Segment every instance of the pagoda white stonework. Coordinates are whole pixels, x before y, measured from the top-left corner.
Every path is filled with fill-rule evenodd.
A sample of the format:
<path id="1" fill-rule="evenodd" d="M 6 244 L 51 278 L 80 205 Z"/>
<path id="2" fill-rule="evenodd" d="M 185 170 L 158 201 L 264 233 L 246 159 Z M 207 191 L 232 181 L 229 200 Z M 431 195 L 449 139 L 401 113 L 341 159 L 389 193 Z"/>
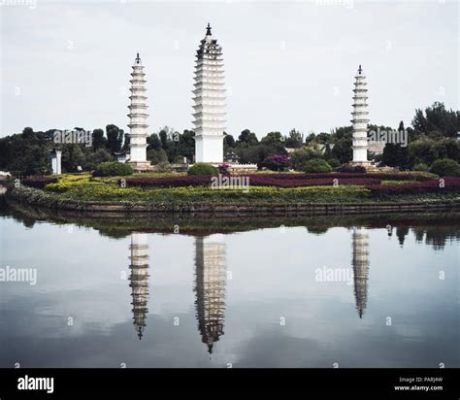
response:
<path id="1" fill-rule="evenodd" d="M 225 289 L 227 277 L 226 267 L 225 242 L 224 235 L 220 234 L 216 234 L 205 237 L 196 237 L 195 248 L 196 284 L 195 288 L 196 296 L 196 305 L 199 331 L 201 335 L 202 341 L 207 346 L 209 355 L 212 353 L 214 345 L 224 333 L 225 293 Z"/>
<path id="2" fill-rule="evenodd" d="M 353 229 L 352 240 L 353 256 L 352 261 L 354 285 L 354 292 L 357 310 L 360 318 L 362 317 L 366 308 L 367 302 L 369 267 L 369 237 L 367 229 L 364 227 L 356 227 Z"/>
<path id="3" fill-rule="evenodd" d="M 215 163 L 223 163 L 223 143 L 226 118 L 226 113 L 224 77 L 222 48 L 212 36 L 210 24 L 208 24 L 205 37 L 200 43 L 196 56 L 195 76 L 194 91 L 194 113 L 193 113 L 195 129 L 195 162 Z"/>
<path id="4" fill-rule="evenodd" d="M 148 307 L 147 307 L 149 291 L 148 290 L 148 280 L 149 276 L 148 271 L 149 266 L 148 261 L 148 254 L 149 250 L 148 245 L 148 237 L 146 233 L 134 232 L 131 234 L 130 253 L 130 258 L 131 262 L 129 267 L 131 271 L 130 278 L 129 276 L 131 290 L 132 300 L 133 321 L 139 340 L 142 339 L 143 334 L 146 324 L 146 320 L 148 312 Z"/>
<path id="5" fill-rule="evenodd" d="M 367 157 L 368 145 L 367 133 L 369 118 L 368 120 L 367 101 L 367 84 L 365 80 L 365 76 L 362 72 L 362 67 L 359 65 L 358 73 L 355 77 L 354 89 L 352 119 L 351 121 L 353 125 L 353 134 L 352 138 L 353 142 L 352 146 L 353 150 L 353 157 L 352 164 L 365 166 L 370 164 Z"/>
<path id="6" fill-rule="evenodd" d="M 152 166 L 147 159 L 147 130 L 148 126 L 147 121 L 148 116 L 147 111 L 146 83 L 144 69 L 138 52 L 134 64 L 132 67 L 133 70 L 131 74 L 132 78 L 130 81 L 131 85 L 130 92 L 131 90 L 129 112 L 128 116 L 130 120 L 128 126 L 130 128 L 129 139 L 130 155 L 128 161 L 135 171 L 144 171 L 151 170 Z"/>

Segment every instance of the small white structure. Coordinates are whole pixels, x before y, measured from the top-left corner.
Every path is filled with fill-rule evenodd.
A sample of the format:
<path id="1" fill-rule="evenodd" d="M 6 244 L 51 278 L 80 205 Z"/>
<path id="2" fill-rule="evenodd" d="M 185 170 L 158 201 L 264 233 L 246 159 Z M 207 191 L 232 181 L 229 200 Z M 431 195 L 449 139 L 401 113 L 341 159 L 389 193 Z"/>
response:
<path id="1" fill-rule="evenodd" d="M 128 125 L 130 129 L 129 137 L 130 141 L 130 154 L 128 162 L 136 171 L 142 171 L 151 170 L 152 166 L 147 159 L 147 130 L 148 126 L 147 121 L 148 116 L 147 111 L 146 82 L 145 75 L 139 54 L 138 52 L 134 64 L 132 67 L 133 70 L 131 74 L 132 78 L 130 81 L 131 85 L 131 94 L 130 98 L 131 102 L 128 107 L 130 111 L 128 115 L 130 121 Z"/>
<path id="2" fill-rule="evenodd" d="M 52 171 L 53 175 L 60 175 L 62 172 L 62 151 L 58 149 L 55 149 L 53 154 L 51 160 Z"/>
<path id="3" fill-rule="evenodd" d="M 359 65 L 358 73 L 355 77 L 353 103 L 352 119 L 351 121 L 353 125 L 353 157 L 352 164 L 359 165 L 369 165 L 369 162 L 367 158 L 368 144 L 367 132 L 369 119 L 368 120 L 367 101 L 367 84 L 365 80 L 365 76 L 362 72 L 362 67 Z"/>
<path id="4" fill-rule="evenodd" d="M 222 48 L 212 36 L 210 24 L 208 24 L 205 37 L 201 42 L 196 55 L 195 80 L 193 92 L 195 96 L 193 99 L 194 103 L 195 147 L 195 162 L 219 163 L 223 163 L 223 143 L 226 118 L 226 111 L 224 77 Z"/>

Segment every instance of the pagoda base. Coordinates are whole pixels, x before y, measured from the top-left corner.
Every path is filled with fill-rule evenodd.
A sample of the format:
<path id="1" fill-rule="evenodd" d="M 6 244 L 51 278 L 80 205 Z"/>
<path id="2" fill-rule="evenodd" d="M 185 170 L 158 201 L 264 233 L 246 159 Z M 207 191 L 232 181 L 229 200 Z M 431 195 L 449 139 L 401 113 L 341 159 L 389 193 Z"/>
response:
<path id="1" fill-rule="evenodd" d="M 126 163 L 131 166 L 135 172 L 149 172 L 154 171 L 154 166 L 148 161 L 143 162 L 137 161 L 138 162 L 130 161 Z"/>
<path id="2" fill-rule="evenodd" d="M 350 161 L 348 164 L 352 166 L 362 166 L 366 167 L 371 165 L 371 161 Z"/>
<path id="3" fill-rule="evenodd" d="M 244 164 L 228 163 L 229 165 L 229 169 L 231 174 L 236 175 L 240 175 L 255 172 L 258 170 L 257 164 Z"/>
<path id="4" fill-rule="evenodd" d="M 347 164 L 350 166 L 355 167 L 361 167 L 365 168 L 367 172 L 370 171 L 374 171 L 376 170 L 376 166 L 370 161 L 351 161 Z"/>

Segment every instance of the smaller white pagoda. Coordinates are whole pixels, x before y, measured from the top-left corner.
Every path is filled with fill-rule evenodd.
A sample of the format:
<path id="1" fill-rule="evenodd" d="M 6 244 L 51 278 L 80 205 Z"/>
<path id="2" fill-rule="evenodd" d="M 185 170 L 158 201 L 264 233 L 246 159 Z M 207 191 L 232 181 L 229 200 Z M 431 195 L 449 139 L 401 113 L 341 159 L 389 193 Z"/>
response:
<path id="1" fill-rule="evenodd" d="M 352 115 L 353 133 L 352 139 L 353 157 L 352 164 L 357 165 L 368 166 L 370 163 L 367 158 L 368 144 L 368 139 L 367 134 L 369 119 L 368 120 L 367 101 L 367 84 L 362 69 L 361 65 L 359 65 L 358 72 L 355 77 Z"/>
<path id="2" fill-rule="evenodd" d="M 130 128 L 129 139 L 130 154 L 128 161 L 135 171 L 146 171 L 154 169 L 147 159 L 147 130 L 148 126 L 147 121 L 148 116 L 147 109 L 146 82 L 144 69 L 138 52 L 132 70 L 131 74 L 132 78 L 130 81 L 131 85 L 130 92 L 131 90 L 129 112 L 128 116 L 130 120 L 128 126 Z"/>

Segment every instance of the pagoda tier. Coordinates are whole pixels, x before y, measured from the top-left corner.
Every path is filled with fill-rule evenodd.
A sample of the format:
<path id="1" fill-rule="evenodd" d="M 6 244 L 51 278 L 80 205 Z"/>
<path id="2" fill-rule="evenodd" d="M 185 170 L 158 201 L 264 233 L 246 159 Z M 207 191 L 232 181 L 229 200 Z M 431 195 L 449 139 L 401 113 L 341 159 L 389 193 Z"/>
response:
<path id="1" fill-rule="evenodd" d="M 225 261 L 225 244 L 223 235 L 218 234 L 205 237 L 198 237 L 195 242 L 196 250 L 195 267 L 196 265 L 196 300 L 198 327 L 203 343 L 207 345 L 208 351 L 211 354 L 213 350 L 214 343 L 218 341 L 221 335 L 223 335 L 225 304 L 226 266 Z"/>
<path id="2" fill-rule="evenodd" d="M 368 161 L 367 157 L 368 141 L 367 133 L 369 120 L 368 117 L 367 91 L 365 77 L 362 71 L 361 64 L 358 69 L 358 73 L 355 77 L 353 103 L 352 119 L 351 121 L 353 125 L 353 163 L 367 165 Z"/>
<path id="3" fill-rule="evenodd" d="M 354 287 L 354 291 L 356 306 L 360 318 L 362 318 L 367 302 L 367 286 L 369 270 L 368 235 L 367 229 L 363 227 L 353 229 L 352 243 L 353 251 L 352 265 L 353 267 Z"/>
<path id="4" fill-rule="evenodd" d="M 148 126 L 147 119 L 149 115 L 146 111 L 148 108 L 147 103 L 145 75 L 139 54 L 138 53 L 132 68 L 133 70 L 131 74 L 132 78 L 130 81 L 131 85 L 130 89 L 131 95 L 129 96 L 130 102 L 128 115 L 129 119 L 128 127 L 130 128 L 129 137 L 129 145 L 130 149 L 129 164 L 137 171 L 143 171 L 153 169 L 147 159 L 147 139 L 148 135 L 147 130 Z"/>
<path id="5" fill-rule="evenodd" d="M 148 267 L 148 248 L 147 235 L 144 233 L 138 233 L 134 232 L 131 234 L 130 255 L 130 268 L 131 272 L 130 277 L 130 285 L 132 292 L 132 299 L 133 323 L 140 340 L 142 338 L 144 329 L 146 325 L 146 320 L 148 312 L 147 302 L 148 304 Z"/>
<path id="6" fill-rule="evenodd" d="M 195 162 L 219 163 L 223 162 L 223 142 L 226 119 L 226 105 L 225 84 L 223 64 L 222 48 L 212 36 L 209 24 L 208 25 L 205 37 L 201 42 L 196 54 L 196 61 L 194 81 L 193 99 L 194 103 L 193 122 L 195 129 Z"/>

